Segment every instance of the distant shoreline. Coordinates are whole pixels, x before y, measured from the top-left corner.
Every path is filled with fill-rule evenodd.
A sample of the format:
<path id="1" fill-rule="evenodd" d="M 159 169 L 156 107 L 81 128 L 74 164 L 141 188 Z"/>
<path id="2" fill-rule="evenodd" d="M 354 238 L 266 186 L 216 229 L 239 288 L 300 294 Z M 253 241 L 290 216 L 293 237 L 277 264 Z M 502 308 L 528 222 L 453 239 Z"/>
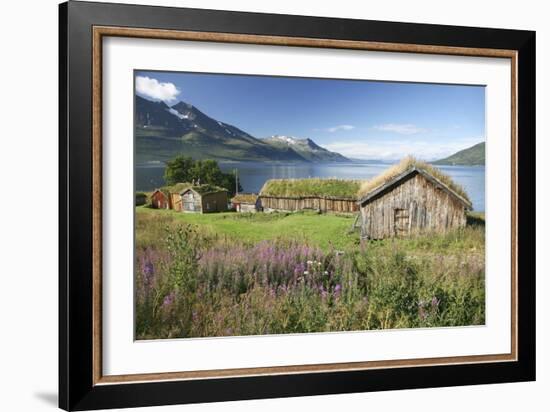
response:
<path id="1" fill-rule="evenodd" d="M 363 160 L 359 159 L 350 159 L 349 161 L 333 162 L 332 161 L 320 162 L 292 161 L 265 161 L 253 160 L 249 161 L 243 160 L 215 160 L 221 164 L 259 164 L 282 165 L 341 165 L 360 164 L 364 165 L 367 164 L 388 165 L 388 166 L 399 162 L 399 159 L 391 160 L 381 160 L 367 159 Z M 485 164 L 462 164 L 440 163 L 437 161 L 428 161 L 426 162 L 438 167 L 441 166 L 464 167 L 485 167 Z M 164 161 L 153 161 L 151 162 L 134 164 L 136 168 L 164 168 L 165 164 Z"/>

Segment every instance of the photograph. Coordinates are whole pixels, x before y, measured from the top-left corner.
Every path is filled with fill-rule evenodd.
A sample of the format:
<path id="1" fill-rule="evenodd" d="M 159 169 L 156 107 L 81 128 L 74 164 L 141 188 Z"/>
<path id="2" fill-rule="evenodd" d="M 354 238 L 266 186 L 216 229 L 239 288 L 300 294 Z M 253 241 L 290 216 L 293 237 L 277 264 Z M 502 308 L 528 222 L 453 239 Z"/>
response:
<path id="1" fill-rule="evenodd" d="M 134 268 L 135 340 L 342 332 L 413 328 L 485 326 L 485 87 L 480 85 L 392 82 L 369 80 L 141 70 L 134 70 L 134 121 L 135 261 Z"/>
<path id="2" fill-rule="evenodd" d="M 37 212 L 32 201 L 6 213 L 25 246 L 14 264 L 33 263 L 42 284 L 31 289 L 28 276 L 7 276 L 25 283 L 5 290 L 31 292 L 28 314 L 17 330 L 26 331 L 16 344 L 57 332 L 57 339 L 47 351 L 27 350 L 34 358 L 27 369 L 14 357 L 14 374 L 48 381 L 30 369 L 47 361 L 58 378 L 57 387 L 36 396 L 41 400 L 57 395 L 57 404 L 64 410 L 97 410 L 210 403 L 213 410 L 223 409 L 223 401 L 280 411 L 282 402 L 304 410 L 387 408 L 388 402 L 418 411 L 428 404 L 475 410 L 477 405 L 505 410 L 519 410 L 527 399 L 540 399 L 538 344 L 541 299 L 537 299 L 536 190 L 537 145 L 536 118 L 540 79 L 536 79 L 542 22 L 528 23 L 534 14 L 517 7 L 507 15 L 482 6 L 457 8 L 449 20 L 448 7 L 390 7 L 372 3 L 368 7 L 294 8 L 277 1 L 276 8 L 211 6 L 212 0 L 200 7 L 71 1 L 58 5 L 57 31 L 58 82 L 45 82 L 44 97 L 58 96 L 57 117 L 52 104 L 32 114 L 34 123 L 42 131 L 45 117 L 58 132 L 58 145 L 45 140 L 43 131 L 31 134 L 45 146 L 38 150 L 25 139 L 17 139 L 22 149 L 8 151 L 17 164 L 24 152 L 57 168 L 58 194 L 44 223 L 57 225 L 57 255 L 48 229 L 28 235 L 20 226 Z M 18 64 L 11 83 L 22 97 L 20 116 L 7 123 L 17 129 L 29 122 L 28 97 L 19 78 L 36 79 L 36 65 Z M 48 293 L 43 267 L 48 258 L 58 263 L 58 280 Z M 46 295 L 56 299 L 54 328 L 44 321 Z M 51 198 L 51 184 L 40 184 L 38 198 Z M 9 168 L 29 175 L 39 169 L 14 164 Z M 21 307 L 21 293 L 13 293 L 12 309 Z M 23 220 L 11 216 L 17 208 L 25 211 Z M 56 348 L 57 356 L 42 356 Z"/>

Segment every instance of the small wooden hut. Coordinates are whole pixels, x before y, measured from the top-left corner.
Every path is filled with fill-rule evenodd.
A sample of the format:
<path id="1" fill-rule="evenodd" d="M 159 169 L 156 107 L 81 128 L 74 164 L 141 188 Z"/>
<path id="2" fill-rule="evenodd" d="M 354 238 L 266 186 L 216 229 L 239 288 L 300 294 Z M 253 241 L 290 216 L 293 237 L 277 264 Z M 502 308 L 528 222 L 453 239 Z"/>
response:
<path id="1" fill-rule="evenodd" d="M 228 207 L 228 192 L 226 189 L 212 185 L 204 184 L 206 185 L 195 185 L 183 190 L 180 194 L 181 196 L 182 212 L 200 213 L 206 213 L 227 211 Z"/>
<path id="2" fill-rule="evenodd" d="M 146 193 L 142 192 L 136 192 L 135 195 L 135 205 L 137 206 L 141 206 L 146 204 L 148 199 L 148 197 Z"/>
<path id="3" fill-rule="evenodd" d="M 323 212 L 336 212 L 347 213 L 356 212 L 360 209 L 357 203 L 357 192 L 361 183 L 356 180 L 308 178 L 305 179 L 273 179 L 266 181 L 260 192 L 261 203 L 264 211 L 289 211 L 312 210 Z"/>
<path id="4" fill-rule="evenodd" d="M 162 188 L 162 189 L 168 197 L 169 203 L 169 208 L 178 211 L 182 211 L 182 203 L 181 192 L 192 186 L 192 183 L 182 182 L 181 183 L 177 183 L 171 186 L 167 186 Z"/>
<path id="5" fill-rule="evenodd" d="M 262 210 L 262 206 L 260 197 L 256 194 L 250 193 L 239 193 L 231 199 L 231 203 L 233 208 L 238 212 L 250 212 L 254 213 Z"/>
<path id="6" fill-rule="evenodd" d="M 150 200 L 151 198 L 151 204 L 152 208 L 159 209 L 168 209 L 169 207 L 169 194 L 164 191 L 160 189 L 156 189 L 151 195 Z"/>
<path id="7" fill-rule="evenodd" d="M 361 235 L 362 239 L 379 239 L 391 237 L 401 237 L 423 232 L 444 232 L 450 229 L 466 226 L 466 211 L 472 209 L 472 205 L 465 191 L 439 170 L 425 163 L 417 161 L 411 158 L 407 158 L 399 164 L 390 169 L 380 176 L 363 184 L 360 193 Z"/>

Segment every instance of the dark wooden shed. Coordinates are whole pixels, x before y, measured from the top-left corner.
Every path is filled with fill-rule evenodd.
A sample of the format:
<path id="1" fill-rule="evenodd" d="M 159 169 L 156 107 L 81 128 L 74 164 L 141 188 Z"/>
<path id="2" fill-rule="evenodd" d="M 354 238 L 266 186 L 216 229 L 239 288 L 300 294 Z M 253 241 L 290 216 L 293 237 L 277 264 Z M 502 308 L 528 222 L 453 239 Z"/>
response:
<path id="1" fill-rule="evenodd" d="M 181 197 L 181 207 L 183 212 L 206 213 L 228 211 L 228 193 L 226 189 L 211 185 L 201 185 L 199 186 L 193 186 L 184 190 L 180 193 Z"/>
<path id="2" fill-rule="evenodd" d="M 366 239 L 379 239 L 391 237 L 402 237 L 425 232 L 443 232 L 452 229 L 466 226 L 466 211 L 472 209 L 472 205 L 465 192 L 447 176 L 431 166 L 420 167 L 416 163 L 407 161 L 393 169 L 392 173 L 388 173 L 369 187 L 362 193 L 359 201 L 361 222 L 361 238 Z"/>

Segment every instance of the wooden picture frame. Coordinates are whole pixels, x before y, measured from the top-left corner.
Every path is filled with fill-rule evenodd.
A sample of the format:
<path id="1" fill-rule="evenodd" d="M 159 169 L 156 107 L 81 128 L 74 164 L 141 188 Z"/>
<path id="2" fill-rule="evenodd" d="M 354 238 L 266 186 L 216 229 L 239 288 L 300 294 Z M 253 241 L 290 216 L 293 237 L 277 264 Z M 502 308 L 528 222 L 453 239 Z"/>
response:
<path id="1" fill-rule="evenodd" d="M 279 15 L 82 2 L 60 4 L 60 68 L 59 73 L 60 95 L 60 155 L 59 354 L 59 406 L 66 410 L 78 410 L 312 395 L 535 380 L 535 58 L 535 32 L 523 31 Z M 512 229 L 511 260 L 511 352 L 506 354 L 285 366 L 107 376 L 102 374 L 102 205 L 102 86 L 102 40 L 105 36 L 230 43 L 379 51 L 444 55 L 495 57 L 511 60 L 512 74 L 511 124 L 512 136 L 511 179 L 512 189 L 510 225 Z"/>

